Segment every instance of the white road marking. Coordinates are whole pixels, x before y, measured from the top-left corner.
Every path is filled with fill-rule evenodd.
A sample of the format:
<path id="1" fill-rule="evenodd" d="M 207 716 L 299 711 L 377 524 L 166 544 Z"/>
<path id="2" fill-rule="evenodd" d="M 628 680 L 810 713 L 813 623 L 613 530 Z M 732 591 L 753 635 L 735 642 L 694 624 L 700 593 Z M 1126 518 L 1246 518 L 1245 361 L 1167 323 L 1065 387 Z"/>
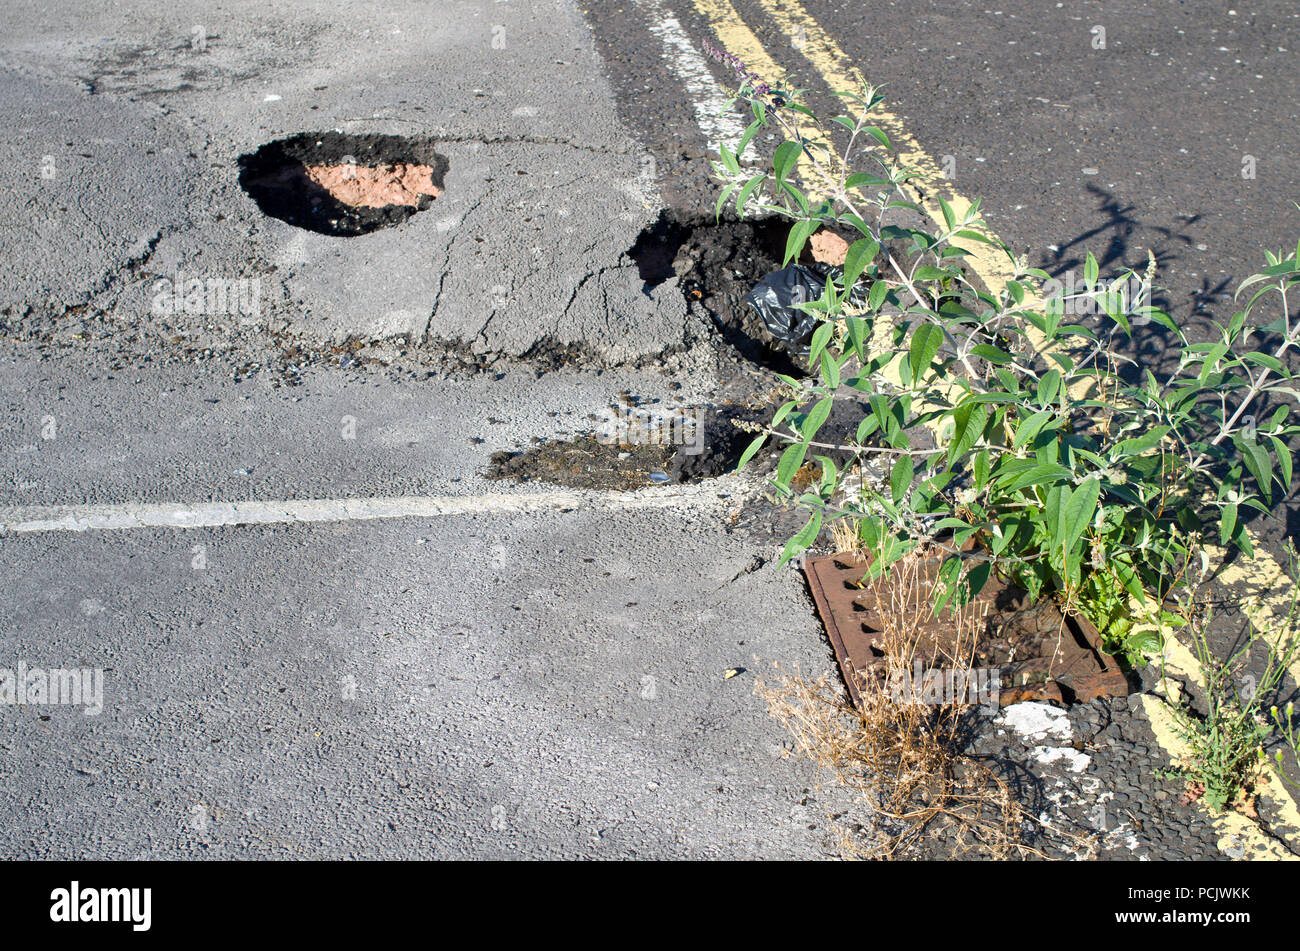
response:
<path id="1" fill-rule="evenodd" d="M 631 492 L 557 491 L 525 493 L 492 493 L 474 496 L 421 496 L 195 503 L 132 503 L 99 505 L 0 507 L 0 535 L 16 533 L 105 531 L 163 527 L 189 529 L 251 524 L 326 522 L 581 510 L 588 512 L 670 508 L 686 502 L 718 503 L 732 496 L 715 486 L 664 486 Z"/>
<path id="2" fill-rule="evenodd" d="M 634 0 L 648 18 L 649 31 L 663 42 L 663 57 L 675 77 L 683 84 L 691 99 L 697 123 L 708 142 L 710 150 L 716 153 L 720 143 L 734 144 L 743 135 L 746 124 L 734 108 L 727 105 L 729 96 L 714 78 L 703 56 L 688 37 L 676 17 L 658 0 Z"/>

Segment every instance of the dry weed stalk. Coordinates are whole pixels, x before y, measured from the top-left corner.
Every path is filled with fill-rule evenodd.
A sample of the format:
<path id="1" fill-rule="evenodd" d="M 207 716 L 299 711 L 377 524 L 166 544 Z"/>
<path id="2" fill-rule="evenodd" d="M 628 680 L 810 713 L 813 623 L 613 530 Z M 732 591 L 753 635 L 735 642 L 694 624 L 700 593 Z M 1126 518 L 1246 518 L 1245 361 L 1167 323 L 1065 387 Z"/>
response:
<path id="1" fill-rule="evenodd" d="M 942 621 L 952 624 L 955 637 L 946 647 L 934 644 L 922 629 L 932 619 L 929 581 L 934 567 L 911 555 L 892 567 L 887 578 L 867 582 L 868 597 L 877 597 L 885 621 L 879 644 L 884 653 L 883 670 L 862 688 L 862 708 L 855 707 L 829 673 L 813 681 L 775 665 L 779 676 L 773 684 L 759 677 L 755 692 L 767 702 L 769 713 L 785 725 L 794 738 L 794 753 L 831 772 L 838 783 L 858 793 L 872 812 L 874 829 L 864 833 L 838 829 L 841 855 L 857 858 L 905 858 L 929 831 L 949 840 L 951 857 L 972 853 L 995 859 L 1036 852 L 1022 841 L 1021 831 L 1027 817 L 1007 783 L 979 759 L 966 752 L 978 707 L 968 695 L 947 696 L 939 704 L 921 699 L 917 691 L 897 690 L 898 684 L 912 685 L 918 659 L 923 668 L 944 668 L 969 675 L 986 609 L 973 604 L 949 609 Z"/>

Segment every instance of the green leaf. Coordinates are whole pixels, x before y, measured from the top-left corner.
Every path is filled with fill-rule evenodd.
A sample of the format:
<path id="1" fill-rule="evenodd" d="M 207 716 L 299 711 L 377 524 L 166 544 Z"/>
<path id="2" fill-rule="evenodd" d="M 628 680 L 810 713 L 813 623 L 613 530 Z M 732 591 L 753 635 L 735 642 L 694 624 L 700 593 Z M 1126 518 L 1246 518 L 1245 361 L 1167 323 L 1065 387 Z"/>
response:
<path id="1" fill-rule="evenodd" d="M 1296 259 L 1289 259 L 1266 268 L 1261 272 L 1250 276 L 1239 286 L 1234 298 L 1239 296 L 1248 287 L 1256 283 L 1269 280 L 1271 278 L 1296 273 L 1300 266 Z"/>
<path id="2" fill-rule="evenodd" d="M 794 141 L 785 141 L 774 150 L 773 166 L 777 182 L 784 182 L 804 150 L 802 143 Z"/>
<path id="3" fill-rule="evenodd" d="M 1293 467 L 1292 456 L 1289 447 L 1276 436 L 1269 436 L 1275 450 L 1282 475 L 1281 481 L 1285 489 L 1289 491 L 1292 485 Z"/>
<path id="4" fill-rule="evenodd" d="M 879 129 L 873 126 L 868 126 L 863 130 L 874 138 L 887 149 L 893 149 L 886 134 Z"/>
<path id="5" fill-rule="evenodd" d="M 1249 558 L 1253 559 L 1254 555 L 1253 547 L 1249 537 L 1249 533 L 1244 530 L 1244 525 L 1239 524 L 1236 533 L 1233 537 L 1234 544 Z"/>
<path id="6" fill-rule="evenodd" d="M 863 317 L 850 316 L 845 319 L 846 328 L 853 351 L 857 354 L 860 361 L 865 363 L 867 359 L 866 343 L 867 339 L 867 322 Z"/>
<path id="7" fill-rule="evenodd" d="M 736 154 L 738 158 L 742 156 L 749 143 L 757 132 L 764 124 L 764 117 L 756 107 L 755 112 L 756 117 L 754 121 L 749 124 L 736 147 Z M 755 101 L 754 106 L 761 107 L 761 104 Z"/>
<path id="8" fill-rule="evenodd" d="M 924 265 L 916 268 L 914 276 L 916 281 L 940 281 L 952 278 L 955 276 L 951 269 L 941 268 L 928 265 Z"/>
<path id="9" fill-rule="evenodd" d="M 750 179 L 744 186 L 738 195 L 736 200 L 737 216 L 743 219 L 743 211 L 745 203 L 753 193 L 766 179 L 766 175 L 756 175 Z"/>
<path id="10" fill-rule="evenodd" d="M 848 190 L 855 190 L 866 187 L 871 187 L 888 186 L 892 184 L 889 180 L 865 173 L 857 173 L 847 177 L 845 184 Z"/>
<path id="11" fill-rule="evenodd" d="M 1097 283 L 1099 275 L 1099 270 L 1098 263 L 1093 255 L 1090 251 L 1087 255 L 1084 270 L 1084 279 L 1086 286 L 1090 289 L 1094 287 Z"/>
<path id="12" fill-rule="evenodd" d="M 1164 647 L 1164 638 L 1160 631 L 1152 629 L 1145 629 L 1128 637 L 1125 643 L 1126 650 L 1130 652 L 1148 656 L 1157 655 Z"/>
<path id="13" fill-rule="evenodd" d="M 856 431 L 856 441 L 861 445 L 879 426 L 879 421 L 877 417 L 873 415 L 868 415 L 861 420 Z"/>
<path id="14" fill-rule="evenodd" d="M 720 219 L 721 211 L 727 200 L 732 193 L 737 187 L 737 183 L 732 182 L 726 185 L 723 189 L 717 201 L 715 208 L 715 219 Z"/>
<path id="15" fill-rule="evenodd" d="M 965 229 L 954 232 L 953 236 L 976 241 L 997 247 L 1004 247 L 1000 242 L 984 234 L 968 229 Z"/>
<path id="16" fill-rule="evenodd" d="M 778 567 L 784 566 L 787 562 L 801 553 L 811 546 L 816 539 L 820 531 L 822 520 L 822 512 L 819 508 L 813 512 L 808 522 L 796 535 L 789 539 L 784 548 Z"/>
<path id="17" fill-rule="evenodd" d="M 790 197 L 795 203 L 801 214 L 809 214 L 809 204 L 807 199 L 799 189 L 787 181 L 778 181 L 778 193 L 783 193 Z"/>
<path id="18" fill-rule="evenodd" d="M 938 201 L 947 231 L 951 232 L 955 230 L 955 219 L 953 211 L 949 204 L 943 197 L 939 196 Z"/>
<path id="19" fill-rule="evenodd" d="M 840 372 L 839 365 L 828 349 L 821 353 L 821 366 L 822 378 L 828 390 L 833 392 L 840 386 Z"/>
<path id="20" fill-rule="evenodd" d="M 1070 487 L 1057 484 L 1048 489 L 1044 497 L 1044 522 L 1053 554 L 1058 554 L 1062 548 L 1062 517 L 1063 503 L 1068 497 Z"/>
<path id="21" fill-rule="evenodd" d="M 725 144 L 720 144 L 719 147 L 720 156 L 723 164 L 730 173 L 734 174 L 739 174 L 740 170 L 739 164 L 736 156 L 728 148 Z"/>
<path id="22" fill-rule="evenodd" d="M 1220 511 L 1220 543 L 1226 545 L 1229 539 L 1233 538 L 1238 516 L 1238 506 L 1233 502 L 1222 507 Z"/>
<path id="23" fill-rule="evenodd" d="M 1011 355 L 1000 349 L 987 344 L 979 344 L 972 349 L 972 353 L 994 364 L 1003 365 L 1011 363 L 1013 359 Z"/>
<path id="24" fill-rule="evenodd" d="M 833 396 L 827 396 L 817 402 L 803 422 L 800 428 L 800 433 L 804 440 L 812 440 L 820 427 L 824 424 L 831 412 L 834 400 Z"/>
<path id="25" fill-rule="evenodd" d="M 935 586 L 935 613 L 940 612 L 956 592 L 957 584 L 961 569 L 961 559 L 957 556 L 951 556 L 941 565 Z"/>
<path id="26" fill-rule="evenodd" d="M 1043 426 L 1053 415 L 1050 410 L 1042 410 L 1022 421 L 1016 432 L 1013 442 L 1013 448 L 1018 448 L 1034 439 Z"/>
<path id="27" fill-rule="evenodd" d="M 877 419 L 882 430 L 887 430 L 891 417 L 889 410 L 889 399 L 884 395 L 879 393 L 875 393 L 869 396 L 868 402 L 871 407 L 875 418 Z"/>
<path id="28" fill-rule="evenodd" d="M 880 249 L 879 244 L 870 238 L 863 238 L 857 240 L 851 245 L 846 253 L 843 276 L 844 286 L 847 290 L 854 285 L 863 271 L 874 259 Z"/>
<path id="29" fill-rule="evenodd" d="M 801 442 L 790 445 L 783 453 L 778 465 L 776 481 L 781 488 L 788 488 L 793 477 L 803 463 L 808 448 L 806 443 Z"/>
<path id="30" fill-rule="evenodd" d="M 939 327 L 929 322 L 918 327 L 912 337 L 909 350 L 909 364 L 914 384 L 920 380 L 924 371 L 928 370 L 940 348 L 943 340 L 943 334 Z"/>
<path id="31" fill-rule="evenodd" d="M 865 237 L 873 237 L 873 232 L 869 224 L 857 215 L 849 213 L 840 215 L 838 222 L 851 224 L 861 234 Z"/>
<path id="32" fill-rule="evenodd" d="M 966 403 L 957 407 L 953 413 L 954 427 L 953 440 L 949 447 L 947 458 L 949 467 L 958 458 L 964 455 L 975 443 L 987 423 L 988 413 L 983 404 L 973 403 Z"/>
<path id="33" fill-rule="evenodd" d="M 1239 434 L 1232 439 L 1242 454 L 1242 462 L 1254 478 L 1265 500 L 1271 505 L 1271 498 L 1273 474 L 1271 460 L 1267 451 L 1255 441 Z"/>
<path id="34" fill-rule="evenodd" d="M 982 490 L 988 482 L 990 470 L 990 457 L 989 450 L 985 449 L 976 455 L 974 459 L 973 467 L 975 482 L 975 487 L 977 491 Z"/>
<path id="35" fill-rule="evenodd" d="M 890 485 L 891 497 L 896 505 L 900 504 L 907 490 L 911 485 L 914 474 L 914 464 L 911 456 L 905 455 L 898 458 L 893 467 L 890 476 Z"/>
<path id="36" fill-rule="evenodd" d="M 870 311 L 874 311 L 878 310 L 885 299 L 889 289 L 885 281 L 879 280 L 871 285 L 868 298 L 868 307 Z"/>
<path id="37" fill-rule="evenodd" d="M 1058 370 L 1053 369 L 1046 372 L 1042 377 L 1037 388 L 1037 404 L 1046 405 L 1055 400 L 1062 376 Z"/>
<path id="38" fill-rule="evenodd" d="M 1158 445 L 1170 428 L 1166 426 L 1158 426 L 1145 433 L 1141 436 L 1123 440 L 1116 445 L 1111 458 L 1118 459 L 1130 455 L 1138 455 Z"/>
<path id="39" fill-rule="evenodd" d="M 1249 352 L 1242 355 L 1242 359 L 1263 366 L 1275 372 L 1285 372 L 1285 368 L 1281 361 L 1272 355 L 1256 352 Z"/>
<path id="40" fill-rule="evenodd" d="M 819 225 L 817 220 L 800 220 L 792 224 L 787 241 L 782 266 L 786 266 L 801 253 L 808 238 Z"/>
<path id="41" fill-rule="evenodd" d="M 810 343 L 809 364 L 810 369 L 814 368 L 828 343 L 834 331 L 834 324 L 829 321 L 822 321 L 815 329 Z"/>
<path id="42" fill-rule="evenodd" d="M 1091 522 L 1096 511 L 1100 493 L 1100 481 L 1094 477 L 1086 480 L 1072 491 L 1068 500 L 1063 503 L 1062 512 L 1063 549 L 1067 552 L 1071 551 Z"/>
<path id="43" fill-rule="evenodd" d="M 1046 463 L 1034 466 L 1021 474 L 1013 475 L 1005 484 L 1006 491 L 1013 492 L 1032 486 L 1053 483 L 1060 483 L 1068 481 L 1072 475 L 1071 470 L 1059 465 Z"/>

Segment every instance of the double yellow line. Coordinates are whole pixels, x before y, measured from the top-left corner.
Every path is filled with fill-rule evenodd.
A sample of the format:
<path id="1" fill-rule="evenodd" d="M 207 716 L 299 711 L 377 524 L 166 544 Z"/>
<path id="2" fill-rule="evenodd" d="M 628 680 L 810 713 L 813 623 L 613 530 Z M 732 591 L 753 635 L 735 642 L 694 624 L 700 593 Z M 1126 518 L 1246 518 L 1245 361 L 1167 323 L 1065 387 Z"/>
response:
<path id="1" fill-rule="evenodd" d="M 832 91 L 856 90 L 861 79 L 851 60 L 797 0 L 754 0 L 769 20 L 778 27 Z M 906 189 L 909 199 L 923 208 L 935 223 L 943 223 L 938 197 L 942 196 L 960 219 L 973 204 L 954 190 L 938 164 L 907 131 L 902 118 L 877 106 L 872 113 L 873 122 L 888 135 L 901 163 L 918 175 Z M 1250 590 L 1254 595 L 1246 604 L 1248 617 L 1278 639 L 1283 636 L 1281 610 L 1290 599 L 1277 592 L 1279 584 L 1291 583 L 1286 573 L 1250 533 L 1255 559 L 1231 566 L 1218 576 L 1221 583 Z M 745 61 L 751 70 L 773 80 L 786 74 L 728 0 L 691 0 L 696 11 L 708 24 L 725 49 Z M 1233 812 L 1211 816 L 1218 832 L 1220 849 L 1246 858 L 1293 859 L 1297 857 L 1244 816 Z M 979 243 L 964 261 L 992 295 L 999 295 L 1013 276 L 1013 264 L 1000 250 Z M 1274 813 L 1279 827 L 1290 827 L 1289 842 L 1300 843 L 1300 809 L 1275 777 L 1270 774 L 1257 790 L 1261 800 Z M 1189 752 L 1177 732 L 1169 709 L 1160 699 L 1143 694 L 1142 702 L 1160 745 L 1175 763 Z M 1199 668 L 1191 651 L 1168 629 L 1165 668 L 1170 674 L 1199 683 Z M 1047 349 L 1040 334 L 1030 340 L 1041 351 Z M 1300 683 L 1300 662 L 1289 672 Z"/>

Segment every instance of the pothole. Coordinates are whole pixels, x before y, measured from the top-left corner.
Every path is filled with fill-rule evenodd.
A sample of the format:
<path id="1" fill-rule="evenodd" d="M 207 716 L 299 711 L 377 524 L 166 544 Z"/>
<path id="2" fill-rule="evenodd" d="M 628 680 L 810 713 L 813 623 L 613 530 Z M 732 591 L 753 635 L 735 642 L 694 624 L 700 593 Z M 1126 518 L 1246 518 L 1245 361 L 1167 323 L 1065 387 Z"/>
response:
<path id="1" fill-rule="evenodd" d="M 356 236 L 398 224 L 427 207 L 443 192 L 448 163 L 431 139 L 378 134 L 352 135 L 339 132 L 303 133 L 271 142 L 239 158 L 240 185 L 265 214 L 317 233 L 341 237 Z"/>
<path id="2" fill-rule="evenodd" d="M 801 376 L 806 369 L 774 341 L 756 312 L 745 301 L 745 297 L 764 276 L 781 268 L 790 222 L 779 219 L 716 222 L 711 218 L 691 218 L 667 209 L 641 233 L 629 252 L 648 290 L 676 275 L 689 306 L 703 308 L 729 343 L 745 359 L 778 373 Z"/>

